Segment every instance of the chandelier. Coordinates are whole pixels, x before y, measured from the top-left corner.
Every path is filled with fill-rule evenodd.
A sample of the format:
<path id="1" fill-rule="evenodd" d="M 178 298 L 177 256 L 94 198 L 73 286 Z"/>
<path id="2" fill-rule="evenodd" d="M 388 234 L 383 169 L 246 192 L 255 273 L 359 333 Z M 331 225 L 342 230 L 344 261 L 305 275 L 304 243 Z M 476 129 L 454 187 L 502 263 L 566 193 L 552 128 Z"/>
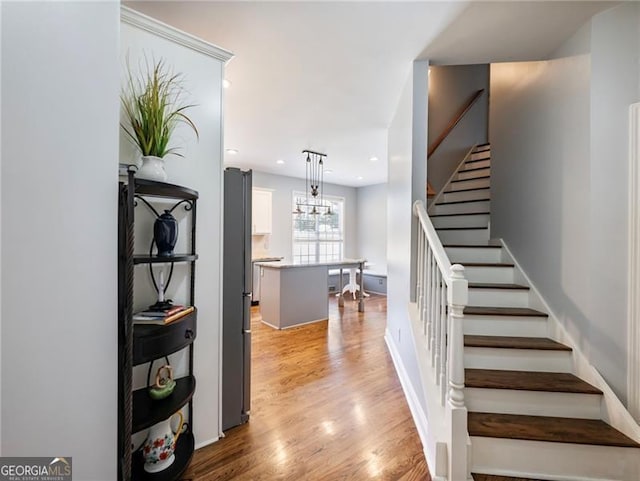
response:
<path id="1" fill-rule="evenodd" d="M 303 150 L 302 153 L 306 155 L 306 190 L 304 202 L 300 201 L 296 202 L 296 208 L 293 214 L 303 214 L 316 215 L 321 214 L 328 215 L 332 215 L 331 206 L 329 203 L 325 203 L 323 195 L 324 158 L 328 155 L 308 150 Z"/>

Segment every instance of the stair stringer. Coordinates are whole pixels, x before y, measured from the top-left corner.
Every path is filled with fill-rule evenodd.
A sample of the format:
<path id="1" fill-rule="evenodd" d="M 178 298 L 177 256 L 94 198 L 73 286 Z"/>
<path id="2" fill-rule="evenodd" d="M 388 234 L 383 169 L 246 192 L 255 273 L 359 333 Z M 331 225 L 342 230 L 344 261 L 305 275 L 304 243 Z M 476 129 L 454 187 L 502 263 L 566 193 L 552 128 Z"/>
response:
<path id="1" fill-rule="evenodd" d="M 445 192 L 446 188 L 449 187 L 453 179 L 455 178 L 459 171 L 470 158 L 477 146 L 478 145 L 473 145 L 456 168 L 448 180 L 444 184 L 438 193 L 428 202 L 427 206 L 427 210 L 438 201 L 439 201 Z"/>
<path id="2" fill-rule="evenodd" d="M 587 382 L 600 389 L 603 393 L 600 411 L 601 419 L 633 440 L 640 443 L 640 426 L 635 420 L 602 376 L 588 360 L 578 344 L 567 331 L 557 316 L 545 300 L 538 289 L 515 258 L 504 239 L 499 239 L 506 255 L 514 265 L 515 271 L 514 275 L 517 283 L 525 284 L 530 287 L 530 307 L 548 313 L 547 328 L 548 337 L 572 348 L 573 373 Z"/>

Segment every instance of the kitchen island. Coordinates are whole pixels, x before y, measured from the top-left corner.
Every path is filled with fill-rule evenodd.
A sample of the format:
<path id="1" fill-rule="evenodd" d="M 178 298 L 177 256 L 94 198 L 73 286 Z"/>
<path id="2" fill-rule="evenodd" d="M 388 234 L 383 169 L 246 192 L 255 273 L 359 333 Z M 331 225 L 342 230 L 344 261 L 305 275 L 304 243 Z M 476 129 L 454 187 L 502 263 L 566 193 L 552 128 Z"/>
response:
<path id="1" fill-rule="evenodd" d="M 359 267 L 361 280 L 365 259 L 345 259 L 341 261 L 309 264 L 297 264 L 284 262 L 270 263 L 255 263 L 262 268 L 260 307 L 263 322 L 277 329 L 284 329 L 300 325 L 328 319 L 328 268 L 340 268 L 339 307 L 344 306 L 344 299 L 342 295 L 342 268 Z M 362 289 L 359 290 L 358 312 L 364 312 L 364 298 Z"/>

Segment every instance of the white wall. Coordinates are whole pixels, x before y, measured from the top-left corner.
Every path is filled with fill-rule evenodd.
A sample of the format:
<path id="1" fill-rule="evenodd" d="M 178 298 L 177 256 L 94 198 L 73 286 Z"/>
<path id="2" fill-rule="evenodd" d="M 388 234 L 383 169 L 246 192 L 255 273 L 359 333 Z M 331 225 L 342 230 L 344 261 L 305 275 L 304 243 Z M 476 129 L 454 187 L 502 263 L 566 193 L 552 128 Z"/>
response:
<path id="1" fill-rule="evenodd" d="M 272 205 L 272 234 L 268 236 L 254 236 L 254 254 L 260 251 L 266 255 L 273 256 L 281 256 L 288 260 L 292 258 L 292 215 L 293 209 L 292 204 L 294 191 L 305 192 L 305 179 L 269 174 L 253 170 L 253 187 L 273 190 Z M 359 256 L 358 249 L 357 202 L 356 188 L 324 183 L 324 194 L 345 198 L 345 256 L 351 258 Z"/>
<path id="2" fill-rule="evenodd" d="M 414 83 L 422 83 L 425 90 L 425 99 L 415 99 L 418 105 L 426 102 L 426 64 L 418 62 L 408 71 L 407 80 L 401 94 L 396 112 L 390 125 L 388 135 L 388 156 L 389 160 L 387 218 L 387 273 L 388 317 L 387 321 L 388 341 L 393 343 L 400 355 L 400 360 L 423 409 L 425 404 L 412 336 L 408 308 L 412 288 L 411 281 L 411 247 L 413 216 L 412 211 L 412 186 L 413 140 L 419 136 L 414 130 L 413 116 L 414 108 Z M 414 70 L 424 72 L 424 79 L 414 80 Z M 422 135 L 423 140 L 427 125 L 423 124 Z M 426 108 L 422 112 L 426 115 Z"/>
<path id="3" fill-rule="evenodd" d="M 117 185 L 119 64 L 118 59 L 119 2 L 40 2 L 34 3 L 2 2 L 2 170 L 1 174 L 2 212 L 2 376 L 2 454 L 6 456 L 73 456 L 74 479 L 108 481 L 116 480 L 117 380 Z"/>
<path id="4" fill-rule="evenodd" d="M 514 64 L 495 64 L 491 70 L 490 140 L 492 144 L 492 236 L 504 238 L 569 333 L 623 401 L 626 396 L 627 188 L 628 106 L 639 99 L 638 82 L 639 35 L 638 4 L 628 3 L 596 16 L 563 45 L 549 61 Z"/>
<path id="5" fill-rule="evenodd" d="M 487 138 L 489 83 L 489 67 L 486 63 L 478 65 L 436 66 L 430 67 L 429 80 L 429 100 L 428 147 L 432 144 L 445 130 L 461 107 L 480 89 L 485 89 L 484 93 L 428 160 L 428 175 L 429 181 L 436 192 L 441 190 L 472 145 L 485 143 Z"/>
<path id="6" fill-rule="evenodd" d="M 356 217 L 358 245 L 357 250 L 357 256 L 367 259 L 371 271 L 381 274 L 386 274 L 387 270 L 387 183 L 357 188 L 357 213 Z"/>
<path id="7" fill-rule="evenodd" d="M 188 114 L 198 128 L 201 138 L 197 141 L 190 132 L 180 133 L 183 157 L 168 157 L 166 168 L 170 182 L 190 187 L 198 191 L 200 195 L 197 206 L 197 249 L 199 257 L 196 269 L 196 283 L 195 298 L 199 313 L 198 334 L 195 344 L 194 371 L 198 384 L 194 398 L 194 431 L 196 447 L 202 446 L 217 440 L 220 432 L 219 416 L 220 380 L 221 285 L 222 199 L 222 83 L 224 66 L 220 60 L 123 22 L 121 29 L 121 43 L 120 52 L 123 69 L 127 55 L 132 66 L 137 65 L 140 58 L 163 58 L 168 65 L 184 75 L 184 83 L 197 106 L 189 110 Z M 121 133 L 121 155 L 126 158 L 126 144 Z M 137 276 L 136 282 L 149 282 L 143 276 Z M 146 301 L 153 302 L 153 296 L 149 296 Z M 178 358 L 175 362 L 185 362 Z"/>

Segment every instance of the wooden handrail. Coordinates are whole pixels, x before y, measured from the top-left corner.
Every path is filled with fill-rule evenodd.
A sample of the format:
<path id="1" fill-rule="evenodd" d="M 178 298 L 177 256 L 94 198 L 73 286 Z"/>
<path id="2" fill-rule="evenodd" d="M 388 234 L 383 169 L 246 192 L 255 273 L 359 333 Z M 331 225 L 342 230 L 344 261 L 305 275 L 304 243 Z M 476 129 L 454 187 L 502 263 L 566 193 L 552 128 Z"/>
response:
<path id="1" fill-rule="evenodd" d="M 485 89 L 482 89 L 477 91 L 459 111 L 455 115 L 452 120 L 447 127 L 443 132 L 432 144 L 428 150 L 428 157 L 431 157 L 435 151 L 467 113 L 477 101 L 483 93 Z"/>

